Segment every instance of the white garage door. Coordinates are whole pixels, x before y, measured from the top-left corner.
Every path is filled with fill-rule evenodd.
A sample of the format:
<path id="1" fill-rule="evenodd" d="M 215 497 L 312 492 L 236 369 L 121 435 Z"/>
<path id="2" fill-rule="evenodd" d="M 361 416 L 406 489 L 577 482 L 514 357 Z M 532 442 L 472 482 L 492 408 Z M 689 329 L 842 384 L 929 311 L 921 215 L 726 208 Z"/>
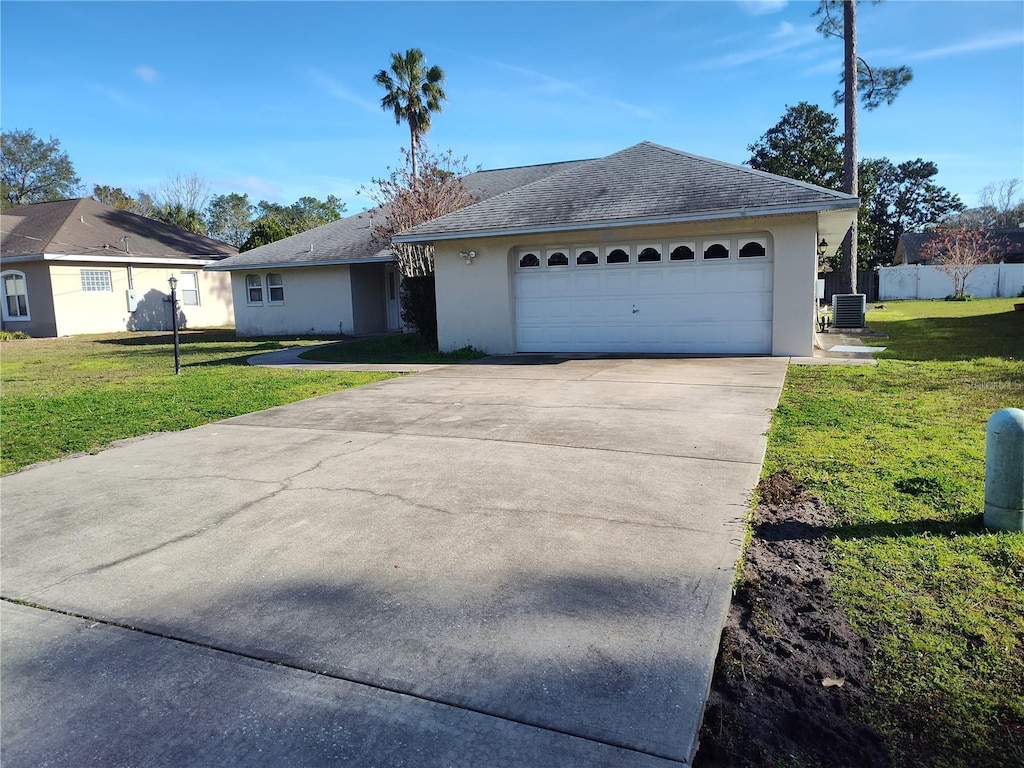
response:
<path id="1" fill-rule="evenodd" d="M 522 352 L 690 353 L 705 354 L 770 354 L 772 325 L 772 255 L 769 235 L 757 235 L 609 245 L 518 249 L 515 259 L 516 348 Z"/>

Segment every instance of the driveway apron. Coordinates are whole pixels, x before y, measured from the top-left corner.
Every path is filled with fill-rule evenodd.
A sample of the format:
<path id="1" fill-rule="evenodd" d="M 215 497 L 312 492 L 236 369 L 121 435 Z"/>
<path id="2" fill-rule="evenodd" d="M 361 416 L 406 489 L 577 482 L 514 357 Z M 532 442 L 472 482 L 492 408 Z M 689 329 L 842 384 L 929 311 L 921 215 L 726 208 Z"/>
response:
<path id="1" fill-rule="evenodd" d="M 99 453 L 21 471 L 2 480 L 2 757 L 4 765 L 357 765 L 665 766 L 691 762 L 743 534 L 742 521 L 763 460 L 766 430 L 785 376 L 786 360 L 765 358 L 597 360 L 525 357 L 444 367 L 180 432 L 150 436 Z"/>

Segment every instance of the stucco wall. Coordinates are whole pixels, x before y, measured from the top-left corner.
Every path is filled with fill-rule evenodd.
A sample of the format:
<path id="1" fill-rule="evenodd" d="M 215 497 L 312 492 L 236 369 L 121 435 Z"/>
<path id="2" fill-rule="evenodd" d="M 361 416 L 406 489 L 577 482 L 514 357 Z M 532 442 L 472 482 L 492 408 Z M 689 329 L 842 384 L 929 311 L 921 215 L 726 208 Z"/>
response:
<path id="1" fill-rule="evenodd" d="M 4 264 L 0 270 L 4 272 L 20 272 L 25 276 L 29 315 L 27 320 L 18 318 L 2 321 L 4 330 L 15 332 L 19 331 L 33 337 L 52 337 L 57 335 L 57 329 L 54 317 L 53 296 L 50 283 L 48 266 L 42 262 L 27 262 L 29 263 Z"/>
<path id="2" fill-rule="evenodd" d="M 234 319 L 229 280 L 223 273 L 203 272 L 200 264 L 192 268 L 139 265 L 49 262 L 57 335 L 101 333 L 131 330 L 166 330 L 171 328 L 170 304 L 163 299 L 169 298 L 169 278 L 187 272 L 196 272 L 199 296 L 199 305 L 184 305 L 179 291 L 179 322 L 182 327 L 202 327 L 232 325 Z M 82 270 L 110 271 L 112 291 L 82 291 Z M 127 295 L 129 284 L 129 269 L 137 303 L 136 311 L 130 313 Z"/>
<path id="3" fill-rule="evenodd" d="M 930 265 L 901 265 L 881 268 L 879 272 L 879 300 L 886 300 L 943 298 L 953 293 L 952 278 L 938 267 Z M 966 292 L 980 298 L 1003 297 L 1017 297 L 1024 288 L 1024 264 L 994 264 L 977 266 L 968 277 L 966 284 Z"/>
<path id="4" fill-rule="evenodd" d="M 728 235 L 767 231 L 772 236 L 774 253 L 773 284 L 773 355 L 809 356 L 813 353 L 815 253 L 817 222 L 815 213 L 791 216 L 696 223 L 685 225 L 639 227 L 593 232 L 574 232 L 534 236 L 475 238 L 471 240 L 442 241 L 435 244 L 435 264 L 439 343 L 441 350 L 451 350 L 471 345 L 493 354 L 507 354 L 515 351 L 513 253 L 520 246 L 562 246 L 667 240 L 714 235 Z M 458 253 L 475 250 L 478 256 L 468 266 Z"/>
<path id="5" fill-rule="evenodd" d="M 265 276 L 275 270 L 254 270 L 246 272 L 217 273 L 230 275 L 232 291 L 234 298 L 236 333 L 240 336 L 323 334 L 354 333 L 351 271 L 349 266 L 332 266 L 287 269 L 275 272 L 282 275 L 284 283 L 284 303 L 270 304 Z M 259 305 L 248 304 L 245 278 L 247 274 L 259 274 L 263 288 L 263 302 Z"/>

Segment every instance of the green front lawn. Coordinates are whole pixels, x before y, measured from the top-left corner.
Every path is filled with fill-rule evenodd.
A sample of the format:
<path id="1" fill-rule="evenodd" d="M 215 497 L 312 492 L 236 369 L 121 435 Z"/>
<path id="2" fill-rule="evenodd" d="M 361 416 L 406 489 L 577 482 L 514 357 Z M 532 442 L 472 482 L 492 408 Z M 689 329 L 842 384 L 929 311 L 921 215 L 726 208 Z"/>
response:
<path id="1" fill-rule="evenodd" d="M 301 353 L 300 357 L 307 360 L 340 363 L 397 364 L 459 363 L 484 357 L 485 353 L 469 346 L 452 352 L 438 352 L 436 343 L 425 339 L 419 335 L 410 333 L 369 337 L 320 347 Z"/>
<path id="2" fill-rule="evenodd" d="M 770 431 L 765 474 L 787 469 L 839 513 L 840 523 L 833 531 L 832 548 L 837 569 L 833 587 L 854 625 L 875 640 L 874 683 L 879 698 L 871 718 L 888 737 L 897 765 L 975 766 L 1024 765 L 1024 534 L 987 532 L 979 522 L 984 500 L 985 427 L 990 414 L 1003 407 L 1024 407 L 1024 312 L 1013 312 L 1013 298 L 964 302 L 894 302 L 868 314 L 868 325 L 889 335 L 877 367 L 792 367 Z"/>
<path id="3" fill-rule="evenodd" d="M 36 462 L 99 449 L 113 441 L 154 432 L 180 430 L 354 386 L 390 378 L 394 374 L 274 369 L 246 366 L 248 356 L 300 344 L 309 340 L 237 339 L 233 330 L 184 331 L 181 335 L 182 375 L 174 375 L 172 336 L 168 333 L 128 334 L 0 341 L 0 472 L 7 473 Z"/>

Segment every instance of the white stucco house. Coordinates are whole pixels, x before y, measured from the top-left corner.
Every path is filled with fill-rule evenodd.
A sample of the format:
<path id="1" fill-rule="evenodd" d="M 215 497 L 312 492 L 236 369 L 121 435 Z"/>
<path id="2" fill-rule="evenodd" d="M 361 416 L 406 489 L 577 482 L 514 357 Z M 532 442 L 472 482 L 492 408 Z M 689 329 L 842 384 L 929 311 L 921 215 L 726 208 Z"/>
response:
<path id="1" fill-rule="evenodd" d="M 223 274 L 204 272 L 202 268 L 238 252 L 233 246 L 85 198 L 13 206 L 0 212 L 0 302 L 3 329 L 36 337 L 124 331 L 169 330 L 172 326 L 168 279 L 176 277 L 180 327 L 225 326 L 235 322 L 229 281 Z"/>
<path id="2" fill-rule="evenodd" d="M 857 214 L 857 197 L 646 142 L 602 158 L 566 165 L 541 178 L 401 233 L 395 241 L 434 244 L 439 346 L 444 351 L 471 345 L 493 354 L 524 352 L 747 354 L 809 357 L 813 352 L 817 243 L 839 243 Z"/>

